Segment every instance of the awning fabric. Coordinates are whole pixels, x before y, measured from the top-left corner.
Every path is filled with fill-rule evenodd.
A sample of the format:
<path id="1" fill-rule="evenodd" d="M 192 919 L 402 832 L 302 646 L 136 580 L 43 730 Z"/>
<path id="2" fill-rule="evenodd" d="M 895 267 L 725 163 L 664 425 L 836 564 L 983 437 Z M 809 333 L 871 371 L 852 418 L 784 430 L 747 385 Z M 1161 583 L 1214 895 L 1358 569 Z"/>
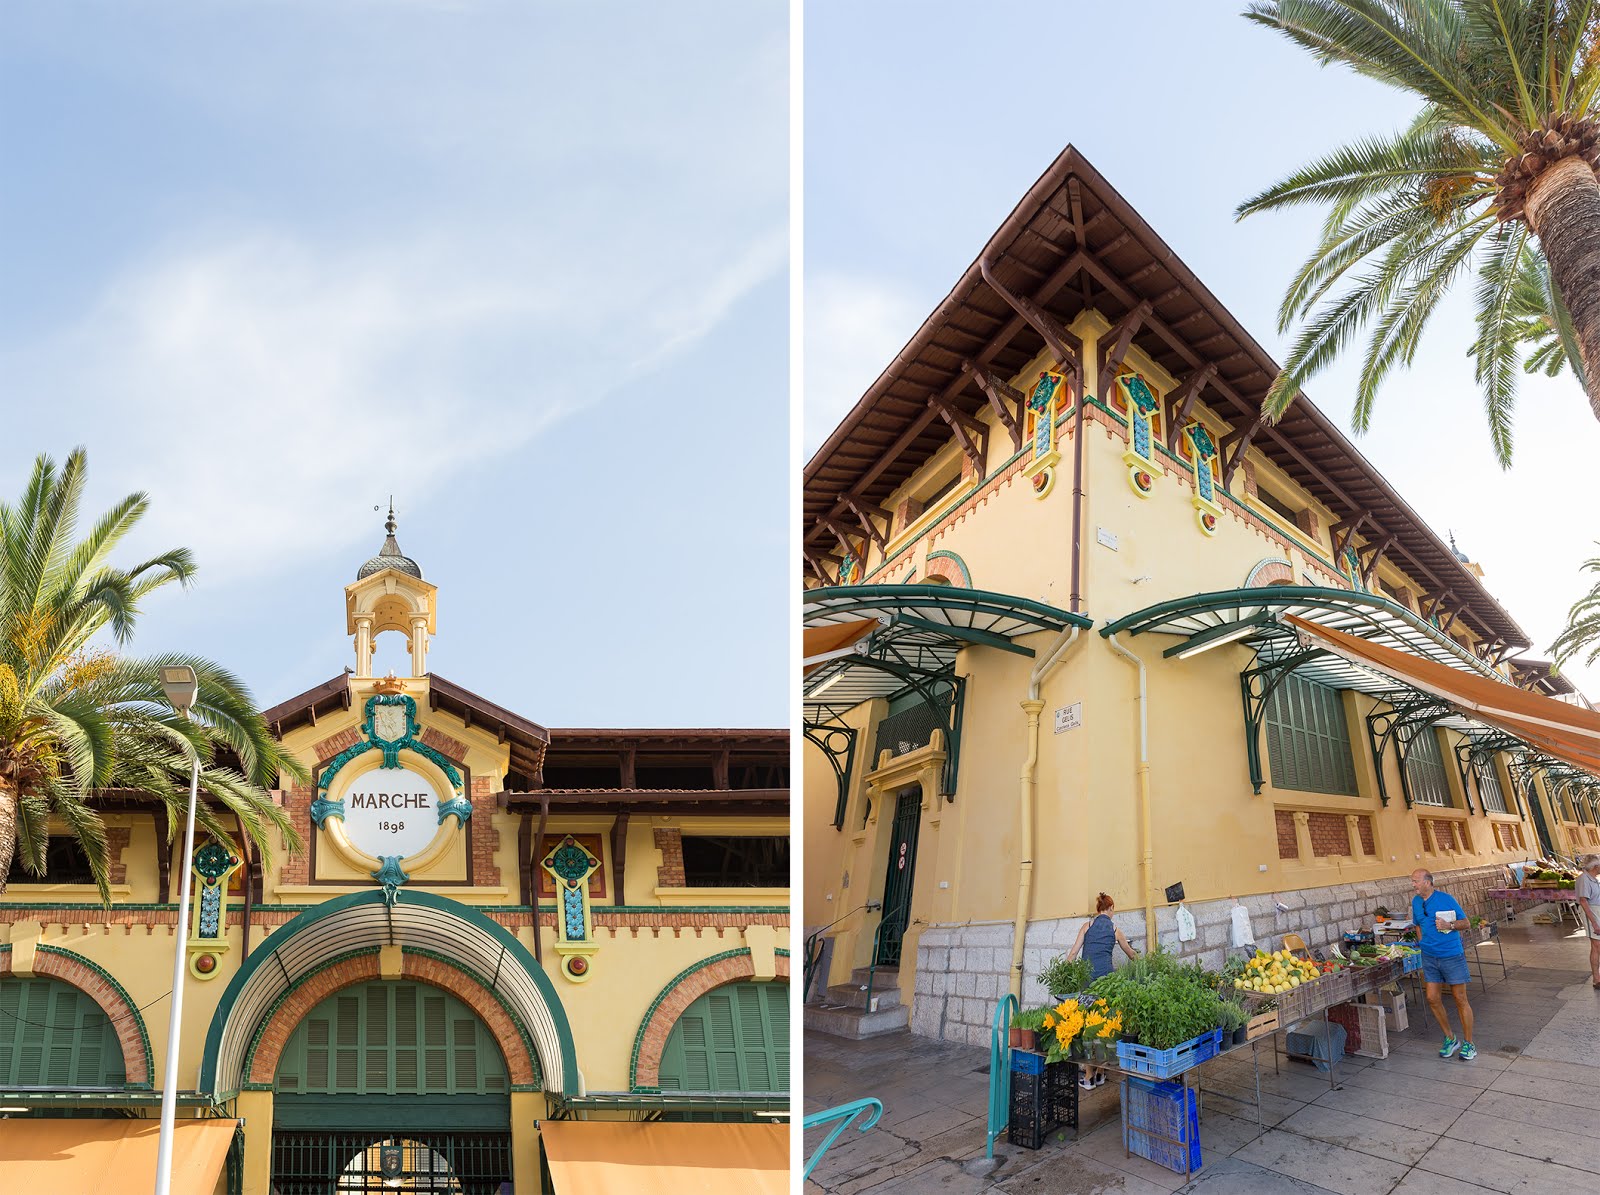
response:
<path id="1" fill-rule="evenodd" d="M 1453 706 L 1472 719 L 1513 734 L 1531 746 L 1587 772 L 1600 775 L 1600 714 L 1371 642 L 1366 639 L 1325 627 L 1295 615 L 1285 615 L 1283 620 L 1308 641 L 1358 665 L 1374 669 L 1407 686 L 1428 693 Z"/>
<path id="2" fill-rule="evenodd" d="M 143 1192 L 154 1188 L 160 1128 L 159 1120 L 68 1118 L 29 1118 L 0 1120 L 0 1188 L 18 1192 L 49 1192 L 53 1195 L 103 1195 L 110 1191 Z M 177 1120 L 173 1134 L 172 1195 L 213 1195 L 239 1122 L 231 1119 Z"/>
<path id="3" fill-rule="evenodd" d="M 850 651 L 857 642 L 879 627 L 877 619 L 862 619 L 840 623 L 803 627 L 803 663 L 807 674 L 815 667 L 838 654 Z"/>
<path id="4" fill-rule="evenodd" d="M 539 1127 L 556 1195 L 787 1195 L 790 1188 L 789 1127 L 782 1124 L 628 1122 L 622 1121 L 544 1121 Z"/>

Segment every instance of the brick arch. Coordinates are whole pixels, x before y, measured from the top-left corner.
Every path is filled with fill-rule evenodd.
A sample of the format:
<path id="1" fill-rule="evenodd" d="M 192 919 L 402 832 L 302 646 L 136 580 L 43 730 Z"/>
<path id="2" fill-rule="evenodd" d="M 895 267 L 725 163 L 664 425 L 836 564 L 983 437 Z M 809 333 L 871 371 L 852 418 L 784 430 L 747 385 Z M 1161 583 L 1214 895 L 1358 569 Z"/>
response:
<path id="1" fill-rule="evenodd" d="M 924 573 L 926 577 L 937 577 L 947 581 L 952 587 L 965 588 L 973 588 L 969 570 L 960 556 L 952 552 L 941 550 L 929 553 L 925 561 Z"/>
<path id="2" fill-rule="evenodd" d="M 271 1087 L 282 1053 L 300 1022 L 326 999 L 346 988 L 381 979 L 379 956 L 375 950 L 338 959 L 315 972 L 285 994 L 269 1012 L 257 1030 L 244 1070 L 248 1085 Z M 539 1069 L 528 1042 L 514 1018 L 479 978 L 438 957 L 408 952 L 402 954 L 402 977 L 448 992 L 467 1005 L 491 1031 L 506 1061 L 509 1080 L 514 1085 L 538 1085 Z"/>
<path id="3" fill-rule="evenodd" d="M 633 1089 L 658 1087 L 661 1058 L 671 1030 L 683 1013 L 700 997 L 718 987 L 757 979 L 750 950 L 746 948 L 727 952 L 698 962 L 681 972 L 662 989 L 642 1021 L 636 1038 L 630 1083 Z M 770 982 L 787 981 L 790 975 L 790 960 L 786 951 L 776 954 L 776 977 Z"/>
<path id="4" fill-rule="evenodd" d="M 1288 562 L 1275 558 L 1267 558 L 1257 563 L 1248 574 L 1244 584 L 1244 588 L 1261 587 L 1271 585 L 1294 584 L 1295 580 L 1292 568 Z"/>
<path id="5" fill-rule="evenodd" d="M 148 1088 L 152 1086 L 152 1064 L 148 1034 L 141 1014 L 121 985 L 105 970 L 90 960 L 74 952 L 57 947 L 41 945 L 36 950 L 32 971 L 32 976 L 57 979 L 82 991 L 95 1001 L 115 1027 L 122 1053 L 127 1086 Z M 0 951 L 0 976 L 12 974 L 12 950 Z"/>

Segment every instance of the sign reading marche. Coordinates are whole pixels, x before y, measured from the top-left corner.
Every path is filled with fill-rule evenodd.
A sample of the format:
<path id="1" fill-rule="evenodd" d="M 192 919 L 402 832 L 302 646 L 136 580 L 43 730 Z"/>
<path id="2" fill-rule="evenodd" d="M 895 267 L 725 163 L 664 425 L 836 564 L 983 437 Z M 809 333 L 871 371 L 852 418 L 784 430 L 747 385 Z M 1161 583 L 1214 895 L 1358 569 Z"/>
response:
<path id="1" fill-rule="evenodd" d="M 426 848 L 438 831 L 440 798 L 433 785 L 420 774 L 404 766 L 390 769 L 380 768 L 364 773 L 351 782 L 344 794 L 344 828 L 351 845 L 377 858 L 412 856 Z"/>

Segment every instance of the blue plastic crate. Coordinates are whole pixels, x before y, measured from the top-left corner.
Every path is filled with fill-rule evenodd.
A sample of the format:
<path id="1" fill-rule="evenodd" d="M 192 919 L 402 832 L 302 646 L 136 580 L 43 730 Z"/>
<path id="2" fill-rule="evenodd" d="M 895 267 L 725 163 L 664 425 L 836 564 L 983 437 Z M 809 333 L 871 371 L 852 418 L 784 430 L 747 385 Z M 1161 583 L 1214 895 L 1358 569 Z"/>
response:
<path id="1" fill-rule="evenodd" d="M 1170 1078 L 1216 1055 L 1220 1047 L 1221 1030 L 1212 1030 L 1168 1050 L 1158 1050 L 1151 1047 L 1122 1042 L 1117 1042 L 1117 1052 L 1121 1069 L 1136 1074 L 1162 1079 Z"/>
<path id="2" fill-rule="evenodd" d="M 1180 1174 L 1198 1171 L 1202 1165 L 1197 1099 L 1195 1091 L 1180 1083 L 1151 1081 L 1129 1076 L 1122 1084 L 1122 1117 L 1124 1144 L 1130 1152 Z M 1181 1136 L 1187 1140 L 1187 1167 L 1184 1145 L 1177 1140 Z"/>
<path id="3" fill-rule="evenodd" d="M 1010 1069 L 1015 1073 L 1034 1075 L 1041 1075 L 1045 1073 L 1046 1064 L 1045 1055 L 1038 1052 L 1012 1048 L 1011 1053 Z"/>
<path id="4" fill-rule="evenodd" d="M 1408 974 L 1420 970 L 1422 966 L 1422 956 L 1419 952 L 1418 954 L 1407 955 L 1402 957 L 1402 974 Z"/>

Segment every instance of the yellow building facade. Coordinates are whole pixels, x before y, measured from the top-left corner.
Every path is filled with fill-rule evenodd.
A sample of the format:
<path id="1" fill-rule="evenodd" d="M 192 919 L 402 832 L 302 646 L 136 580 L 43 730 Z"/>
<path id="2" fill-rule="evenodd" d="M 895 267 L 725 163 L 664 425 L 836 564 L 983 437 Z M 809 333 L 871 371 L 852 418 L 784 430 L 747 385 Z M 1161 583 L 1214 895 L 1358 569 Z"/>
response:
<path id="1" fill-rule="evenodd" d="M 1315 947 L 1370 923 L 1374 907 L 1408 908 L 1409 872 L 1425 866 L 1474 913 L 1514 860 L 1589 849 L 1597 841 L 1591 779 L 1392 676 L 1351 665 L 1289 619 L 1358 635 L 1422 659 L 1568 701 L 1582 700 L 1546 665 L 1515 656 L 1530 641 L 1484 586 L 1481 570 L 1434 533 L 1330 422 L 1303 398 L 1273 427 L 1258 412 L 1277 366 L 1095 169 L 1069 148 L 1020 203 L 951 292 L 805 468 L 805 922 L 810 941 L 807 1023 L 853 1037 L 900 1026 L 947 1040 L 986 1042 L 999 996 L 1041 1004 L 1040 968 L 1068 948 L 1103 890 L 1130 940 L 1222 963 L 1234 905 L 1246 906 L 1258 942 L 1297 932 Z M 1177 899 L 1195 916 L 1196 936 L 1178 938 Z M 851 995 L 866 983 L 885 995 L 865 1006 Z"/>
<path id="2" fill-rule="evenodd" d="M 646 1152 L 679 1133 L 665 1154 L 740 1152 L 756 1168 L 785 1170 L 788 1075 L 788 732 L 776 729 L 549 729 L 430 672 L 427 653 L 438 622 L 437 589 L 397 547 L 392 516 L 385 545 L 344 592 L 354 668 L 265 712 L 270 726 L 313 777 L 275 793 L 306 842 L 304 853 L 261 861 L 242 839 L 198 842 L 191 861 L 136 793 L 103 799 L 113 850 L 113 906 L 102 907 L 65 840 L 52 843 L 47 883 L 15 872 L 0 904 L 0 1095 L 10 1119 L 34 1118 L 59 1135 L 150 1137 L 160 1101 L 181 867 L 194 869 L 180 1056 L 178 1171 L 190 1189 L 248 1193 L 382 1189 L 537 1192 L 582 1189 L 571 1134 L 602 1122 L 627 1126 L 611 1153 Z M 374 676 L 375 641 L 389 632 L 406 637 L 410 675 Z"/>

